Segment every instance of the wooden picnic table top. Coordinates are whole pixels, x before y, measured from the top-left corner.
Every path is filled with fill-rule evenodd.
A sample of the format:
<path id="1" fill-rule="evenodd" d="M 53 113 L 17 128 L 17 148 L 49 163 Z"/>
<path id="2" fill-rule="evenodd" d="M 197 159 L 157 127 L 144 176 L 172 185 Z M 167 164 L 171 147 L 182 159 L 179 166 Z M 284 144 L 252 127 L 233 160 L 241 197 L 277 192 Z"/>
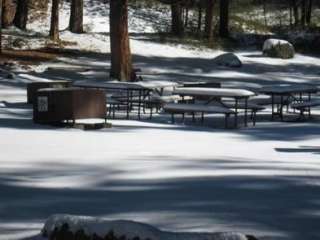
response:
<path id="1" fill-rule="evenodd" d="M 243 89 L 222 88 L 210 88 L 190 87 L 187 87 L 183 88 L 176 88 L 174 92 L 174 94 L 184 95 L 193 96 L 197 96 L 218 97 L 223 97 L 242 98 L 253 96 L 255 95 L 255 93 L 251 91 Z"/>
<path id="2" fill-rule="evenodd" d="M 175 87 L 179 86 L 179 84 L 175 82 L 171 81 L 165 81 L 159 80 L 157 81 L 148 81 L 128 82 L 113 81 L 97 82 L 78 82 L 74 84 L 75 86 L 82 87 L 95 88 L 110 89 L 131 90 L 152 90 L 164 88 L 169 87 Z"/>

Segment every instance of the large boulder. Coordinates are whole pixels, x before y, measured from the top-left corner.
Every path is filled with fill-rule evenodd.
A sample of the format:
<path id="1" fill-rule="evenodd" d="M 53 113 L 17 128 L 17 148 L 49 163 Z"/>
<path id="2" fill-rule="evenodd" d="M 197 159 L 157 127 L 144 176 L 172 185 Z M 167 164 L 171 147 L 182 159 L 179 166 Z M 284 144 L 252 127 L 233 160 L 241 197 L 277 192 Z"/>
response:
<path id="1" fill-rule="evenodd" d="M 242 62 L 240 60 L 235 54 L 231 53 L 226 53 L 221 55 L 220 55 L 213 59 L 213 62 L 218 65 L 221 66 L 223 66 L 237 68 L 242 66 Z"/>
<path id="2" fill-rule="evenodd" d="M 294 58 L 295 52 L 294 46 L 289 42 L 284 40 L 274 39 L 269 39 L 265 41 L 263 47 L 263 54 L 269 57 L 275 58 L 279 58 L 286 59 Z"/>

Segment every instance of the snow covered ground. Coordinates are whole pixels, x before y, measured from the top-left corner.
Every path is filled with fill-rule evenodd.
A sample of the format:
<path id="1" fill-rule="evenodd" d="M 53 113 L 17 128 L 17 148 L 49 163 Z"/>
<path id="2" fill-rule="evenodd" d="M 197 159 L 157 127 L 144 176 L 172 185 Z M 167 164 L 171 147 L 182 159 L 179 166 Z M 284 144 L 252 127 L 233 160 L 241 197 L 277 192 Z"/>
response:
<path id="1" fill-rule="evenodd" d="M 312 240 L 320 238 L 319 222 L 320 218 L 320 138 L 319 109 L 315 111 L 315 119 L 309 122 L 291 123 L 270 122 L 266 117 L 260 117 L 257 127 L 242 128 L 238 130 L 228 130 L 206 126 L 168 124 L 169 116 L 158 116 L 152 121 L 112 120 L 113 128 L 94 131 L 84 131 L 76 129 L 61 129 L 33 124 L 31 107 L 26 104 L 26 84 L 30 82 L 60 79 L 75 80 L 106 80 L 109 66 L 108 39 L 103 31 L 99 34 L 80 35 L 78 39 L 84 45 L 89 42 L 94 44 L 93 49 L 101 49 L 96 54 L 88 53 L 76 58 L 67 56 L 32 67 L 33 71 L 27 71 L 17 68 L 15 79 L 0 78 L 0 240 L 22 239 L 38 234 L 46 218 L 52 214 L 61 213 L 104 217 L 108 219 L 125 219 L 146 222 L 163 230 L 178 231 L 236 231 L 255 235 L 262 239 L 291 240 Z M 210 60 L 222 52 L 210 50 L 192 50 L 185 46 L 170 45 L 153 42 L 142 34 L 134 36 L 131 41 L 135 65 L 144 69 L 160 72 L 156 79 L 183 80 L 205 80 L 221 81 L 224 86 L 256 88 L 263 85 L 283 82 L 320 84 L 320 62 L 319 58 L 300 55 L 291 60 L 276 60 L 263 57 L 260 52 L 237 52 L 244 64 L 242 68 L 234 70 L 213 65 Z M 107 19 L 103 14 L 92 21 L 86 17 L 89 25 Z M 66 40 L 73 40 L 73 35 L 65 31 Z"/>

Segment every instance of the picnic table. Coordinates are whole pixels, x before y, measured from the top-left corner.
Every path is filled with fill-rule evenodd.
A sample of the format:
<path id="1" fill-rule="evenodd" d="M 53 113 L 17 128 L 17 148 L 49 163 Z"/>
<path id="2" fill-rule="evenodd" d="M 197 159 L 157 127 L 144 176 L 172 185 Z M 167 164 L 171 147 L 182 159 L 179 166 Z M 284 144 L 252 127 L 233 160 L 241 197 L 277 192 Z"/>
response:
<path id="1" fill-rule="evenodd" d="M 173 94 L 178 94 L 183 97 L 187 96 L 194 97 L 205 97 L 209 100 L 205 103 L 208 105 L 214 101 L 218 101 L 221 105 L 227 107 L 225 108 L 230 108 L 230 104 L 228 107 L 223 103 L 221 98 L 229 98 L 234 100 L 234 105 L 231 107 L 234 108 L 235 122 L 236 128 L 238 124 L 238 117 L 239 109 L 243 108 L 245 112 L 244 115 L 244 122 L 246 127 L 248 123 L 248 100 L 250 97 L 255 95 L 255 93 L 251 91 L 243 89 L 220 88 L 206 88 L 186 87 L 184 88 L 176 88 Z M 243 107 L 240 106 L 242 100 L 244 104 Z"/>
<path id="2" fill-rule="evenodd" d="M 319 90 L 316 86 L 304 84 L 279 84 L 277 85 L 273 85 L 262 87 L 259 91 L 259 93 L 264 94 L 271 96 L 272 114 L 272 121 L 276 115 L 279 115 L 282 122 L 284 119 L 283 108 L 291 102 L 300 103 L 304 102 L 306 100 L 311 103 L 312 94 L 316 94 Z M 280 97 L 280 104 L 276 103 L 275 98 Z M 310 108 L 309 110 L 309 116 L 310 114 Z"/>
<path id="3" fill-rule="evenodd" d="M 102 89 L 107 90 L 123 92 L 126 93 L 121 98 L 121 102 L 126 104 L 126 118 L 129 119 L 130 110 L 132 106 L 133 102 L 137 103 L 138 109 L 138 118 L 141 119 L 141 109 L 144 99 L 149 96 L 151 92 L 155 92 L 160 95 L 162 95 L 165 88 L 171 87 L 172 88 L 178 87 L 179 85 L 178 83 L 170 81 L 159 80 L 157 81 L 148 81 L 126 82 L 115 81 L 97 82 L 76 82 L 74 85 L 78 87 Z"/>

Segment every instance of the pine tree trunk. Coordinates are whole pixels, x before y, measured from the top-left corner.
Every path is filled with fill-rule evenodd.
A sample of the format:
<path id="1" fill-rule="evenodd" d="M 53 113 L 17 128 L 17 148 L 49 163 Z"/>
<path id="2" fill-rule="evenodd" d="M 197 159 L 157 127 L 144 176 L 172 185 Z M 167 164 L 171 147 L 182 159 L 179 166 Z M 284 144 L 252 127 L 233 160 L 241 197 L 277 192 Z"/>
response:
<path id="1" fill-rule="evenodd" d="M 189 18 L 189 8 L 190 7 L 186 6 L 185 13 L 185 21 L 184 25 L 187 29 L 188 26 Z"/>
<path id="2" fill-rule="evenodd" d="M 301 5 L 301 26 L 304 27 L 305 27 L 306 23 L 306 0 L 302 0 Z"/>
<path id="3" fill-rule="evenodd" d="M 306 17 L 306 22 L 309 27 L 311 24 L 312 13 L 313 5 L 313 0 L 308 0 L 308 3 Z"/>
<path id="4" fill-rule="evenodd" d="M 83 33 L 83 0 L 71 0 L 71 12 L 69 26 L 70 31 L 74 33 Z"/>
<path id="5" fill-rule="evenodd" d="M 290 27 L 292 30 L 293 22 L 293 10 L 291 4 L 289 7 L 289 21 Z"/>
<path id="6" fill-rule="evenodd" d="M 178 36 L 182 36 L 184 31 L 183 25 L 182 14 L 182 7 L 180 3 L 178 1 L 177 3 L 173 3 L 171 4 L 172 22 L 171 30 L 173 35 Z"/>
<path id="7" fill-rule="evenodd" d="M 297 0 L 291 0 L 292 4 L 293 13 L 294 17 L 294 23 L 296 27 L 299 25 L 299 14 Z"/>
<path id="8" fill-rule="evenodd" d="M 264 0 L 263 3 L 263 9 L 264 17 L 265 27 L 269 26 L 268 25 L 267 16 L 267 4 L 266 0 Z"/>
<path id="9" fill-rule="evenodd" d="M 0 0 L 0 53 L 2 53 L 2 21 L 3 7 L 3 0 Z"/>
<path id="10" fill-rule="evenodd" d="M 12 25 L 13 23 L 16 12 L 16 6 L 14 1 L 12 0 L 3 0 L 2 3 L 2 27 L 6 28 Z"/>
<path id="11" fill-rule="evenodd" d="M 205 36 L 210 42 L 213 38 L 213 22 L 214 0 L 206 0 L 206 8 L 205 25 Z"/>
<path id="12" fill-rule="evenodd" d="M 132 59 L 131 55 L 129 38 L 128 25 L 128 0 L 110 0 L 110 31 L 111 53 L 111 66 L 110 77 L 117 79 L 121 81 L 126 81 L 135 80 L 132 77 Z"/>
<path id="13" fill-rule="evenodd" d="M 220 37 L 225 38 L 229 37 L 229 0 L 220 0 L 220 33 Z"/>
<path id="14" fill-rule="evenodd" d="M 201 35 L 202 25 L 202 7 L 201 3 L 199 3 L 198 10 L 198 25 L 197 29 L 199 37 Z"/>
<path id="15" fill-rule="evenodd" d="M 53 41 L 58 41 L 59 39 L 59 2 L 61 1 L 57 0 L 52 0 L 52 7 L 51 24 L 49 36 Z"/>
<path id="16" fill-rule="evenodd" d="M 21 30 L 26 30 L 27 23 L 28 19 L 28 7 L 29 1 L 27 0 L 18 0 L 17 3 L 17 11 L 14 20 L 14 25 L 18 28 L 23 29 Z"/>

